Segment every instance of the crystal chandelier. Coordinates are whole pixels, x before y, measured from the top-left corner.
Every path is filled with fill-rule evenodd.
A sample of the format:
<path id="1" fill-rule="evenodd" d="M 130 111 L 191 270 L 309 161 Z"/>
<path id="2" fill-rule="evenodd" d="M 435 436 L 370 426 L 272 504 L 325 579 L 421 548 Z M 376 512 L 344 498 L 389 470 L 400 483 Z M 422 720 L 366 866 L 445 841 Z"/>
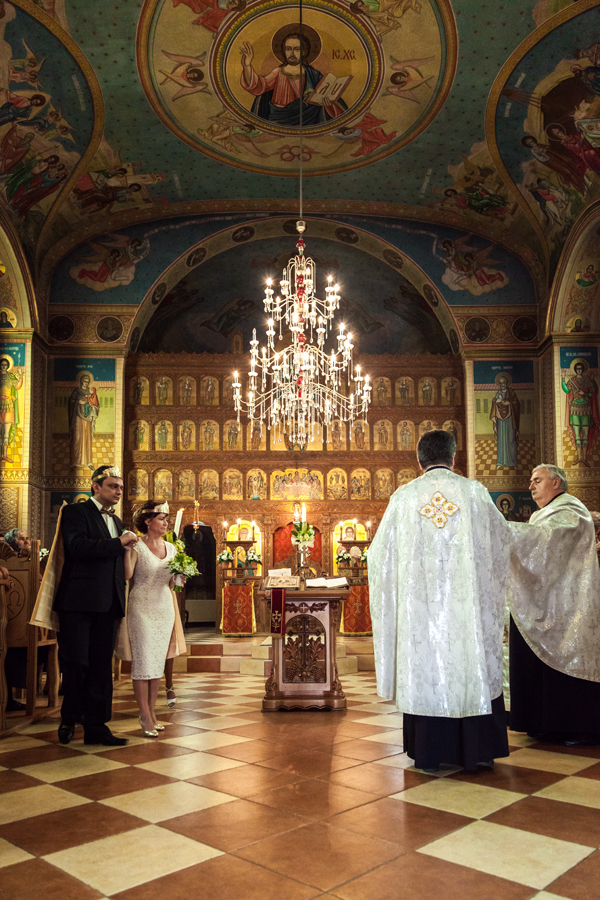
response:
<path id="1" fill-rule="evenodd" d="M 276 443 L 286 434 L 288 447 L 298 444 L 303 449 L 316 438 L 317 426 L 329 427 L 335 419 L 352 423 L 355 419 L 366 417 L 371 391 L 368 375 L 362 376 L 359 365 L 353 366 L 352 333 L 346 333 L 341 323 L 337 337 L 337 347 L 327 351 L 325 345 L 327 336 L 334 324 L 334 315 L 339 306 L 338 286 L 329 275 L 323 301 L 316 296 L 316 267 L 314 261 L 305 255 L 305 244 L 302 236 L 306 227 L 302 218 L 303 100 L 299 104 L 299 133 L 300 143 L 299 166 L 299 197 L 300 217 L 296 225 L 299 236 L 296 255 L 290 259 L 280 282 L 280 295 L 274 296 L 271 278 L 267 280 L 264 302 L 265 311 L 269 315 L 266 342 L 260 352 L 255 328 L 250 345 L 251 363 L 247 401 L 243 397 L 237 370 L 234 374 L 234 402 L 239 424 L 242 411 L 246 412 L 250 421 L 259 421 L 261 435 L 265 426 L 274 433 Z M 287 329 L 285 346 L 278 352 L 275 348 L 276 325 L 280 326 L 278 340 L 284 341 L 284 322 Z M 300 41 L 300 78 L 303 72 L 303 41 Z M 302 0 L 299 1 L 300 31 L 302 33 Z"/>

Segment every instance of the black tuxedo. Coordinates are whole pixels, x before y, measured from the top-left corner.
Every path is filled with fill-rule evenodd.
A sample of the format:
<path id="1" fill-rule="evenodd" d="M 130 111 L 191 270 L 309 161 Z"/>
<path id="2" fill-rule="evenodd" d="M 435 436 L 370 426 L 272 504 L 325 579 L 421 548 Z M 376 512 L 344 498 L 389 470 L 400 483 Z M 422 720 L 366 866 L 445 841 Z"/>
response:
<path id="1" fill-rule="evenodd" d="M 87 735 L 111 719 L 112 713 L 112 659 L 118 625 L 125 612 L 124 549 L 119 539 L 111 537 L 106 520 L 91 499 L 84 503 L 67 506 L 63 509 L 61 524 L 65 558 L 61 577 L 53 606 L 59 615 L 59 654 L 63 676 L 62 722 L 71 725 L 82 720 Z M 119 533 L 123 530 L 123 523 L 115 515 L 114 519 Z"/>

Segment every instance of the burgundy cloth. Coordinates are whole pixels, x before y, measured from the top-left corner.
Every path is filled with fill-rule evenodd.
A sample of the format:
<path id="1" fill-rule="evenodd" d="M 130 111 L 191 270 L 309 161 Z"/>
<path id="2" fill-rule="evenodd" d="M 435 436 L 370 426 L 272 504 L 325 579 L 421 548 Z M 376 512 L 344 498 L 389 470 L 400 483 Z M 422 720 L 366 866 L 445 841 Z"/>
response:
<path id="1" fill-rule="evenodd" d="M 294 526 L 292 521 L 285 526 L 277 529 L 274 534 L 273 539 L 273 564 L 275 568 L 282 562 L 291 556 L 296 553 L 296 548 L 291 542 L 291 533 Z M 315 528 L 314 544 L 309 559 L 320 565 L 322 564 L 322 534 Z"/>
<path id="2" fill-rule="evenodd" d="M 271 624 L 270 628 L 271 634 L 283 635 L 285 626 L 285 610 L 286 590 L 282 588 L 273 588 L 271 591 Z"/>

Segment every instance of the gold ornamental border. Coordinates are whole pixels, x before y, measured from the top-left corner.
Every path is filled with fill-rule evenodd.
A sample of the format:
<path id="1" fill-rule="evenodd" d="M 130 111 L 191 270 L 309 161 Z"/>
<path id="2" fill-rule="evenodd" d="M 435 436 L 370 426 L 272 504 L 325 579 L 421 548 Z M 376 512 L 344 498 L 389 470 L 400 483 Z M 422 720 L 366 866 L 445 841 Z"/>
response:
<path id="1" fill-rule="evenodd" d="M 505 166 L 496 141 L 496 115 L 502 92 L 517 66 L 530 50 L 555 29 L 574 18 L 600 5 L 600 0 L 580 0 L 575 4 L 554 15 L 529 35 L 511 55 L 503 66 L 491 87 L 485 114 L 485 133 L 489 151 L 494 164 L 501 177 L 532 225 L 540 240 L 545 253 L 546 272 L 550 262 L 550 253 L 546 236 L 542 227 L 529 204 L 519 190 Z"/>
<path id="2" fill-rule="evenodd" d="M 432 0 L 439 14 L 440 25 L 439 30 L 445 41 L 446 56 L 444 74 L 434 102 L 429 111 L 417 125 L 398 141 L 387 145 L 371 157 L 331 169 L 305 170 L 304 175 L 308 177 L 336 174 L 357 169 L 378 161 L 398 151 L 418 137 L 431 123 L 442 109 L 452 86 L 456 70 L 458 57 L 458 33 L 451 0 Z M 225 159 L 222 154 L 211 148 L 202 146 L 167 116 L 152 83 L 148 62 L 148 41 L 156 7 L 164 0 L 146 0 L 139 21 L 136 42 L 136 52 L 139 77 L 146 96 L 155 113 L 170 131 L 191 147 L 223 164 L 244 170 L 274 177 L 298 177 L 297 168 L 290 171 L 269 170 L 233 159 Z M 254 6 L 245 15 L 256 10 Z"/>

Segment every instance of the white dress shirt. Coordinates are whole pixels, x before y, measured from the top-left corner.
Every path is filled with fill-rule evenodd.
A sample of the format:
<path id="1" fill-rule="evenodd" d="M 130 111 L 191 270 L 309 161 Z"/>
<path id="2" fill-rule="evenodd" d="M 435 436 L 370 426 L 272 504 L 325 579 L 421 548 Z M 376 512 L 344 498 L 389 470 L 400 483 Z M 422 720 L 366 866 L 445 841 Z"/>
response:
<path id="1" fill-rule="evenodd" d="M 110 533 L 111 537 L 119 537 L 118 529 L 113 517 L 104 512 L 103 517 L 104 521 L 107 526 Z M 97 501 L 95 497 L 92 497 L 91 500 L 96 506 L 101 513 L 102 511 L 102 504 Z"/>

